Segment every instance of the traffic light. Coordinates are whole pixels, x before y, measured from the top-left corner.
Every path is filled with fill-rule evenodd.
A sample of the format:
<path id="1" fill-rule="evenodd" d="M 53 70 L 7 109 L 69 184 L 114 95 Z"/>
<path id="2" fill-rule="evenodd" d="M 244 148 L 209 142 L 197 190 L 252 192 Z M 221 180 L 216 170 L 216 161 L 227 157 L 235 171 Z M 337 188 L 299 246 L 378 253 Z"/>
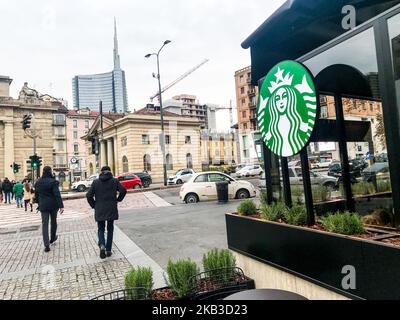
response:
<path id="1" fill-rule="evenodd" d="M 29 128 L 30 128 L 31 124 L 32 115 L 24 115 L 23 118 L 22 123 L 21 121 L 23 130 L 25 130 Z"/>
<path id="2" fill-rule="evenodd" d="M 14 174 L 19 172 L 19 170 L 21 167 L 22 166 L 14 162 L 12 165 L 9 166 L 13 169 L 13 172 Z"/>
<path id="3" fill-rule="evenodd" d="M 32 168 L 37 168 L 41 166 L 42 164 L 42 157 L 36 156 L 38 155 L 32 155 L 34 156 L 30 156 L 31 164 Z"/>

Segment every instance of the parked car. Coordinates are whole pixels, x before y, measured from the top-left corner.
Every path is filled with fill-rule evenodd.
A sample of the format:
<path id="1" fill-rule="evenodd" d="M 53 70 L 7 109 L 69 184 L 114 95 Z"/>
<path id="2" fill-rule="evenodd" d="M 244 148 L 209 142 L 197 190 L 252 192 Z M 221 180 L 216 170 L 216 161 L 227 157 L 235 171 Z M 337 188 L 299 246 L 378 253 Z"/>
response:
<path id="1" fill-rule="evenodd" d="M 350 176 L 351 176 L 352 183 L 357 183 L 357 178 L 361 177 L 361 173 L 364 169 L 365 167 L 364 163 L 358 160 L 350 160 L 349 163 Z M 337 178 L 341 179 L 342 175 L 342 167 L 340 162 L 335 161 L 330 165 L 328 173 L 329 176 L 337 177 Z"/>
<path id="2" fill-rule="evenodd" d="M 263 170 L 261 166 L 259 165 L 250 165 L 246 166 L 236 172 L 236 177 L 238 178 L 243 177 L 258 176 L 262 174 L 263 172 Z"/>
<path id="3" fill-rule="evenodd" d="M 375 156 L 375 162 L 379 162 L 380 163 L 384 162 L 388 162 L 388 158 L 387 153 L 382 153 Z"/>
<path id="4" fill-rule="evenodd" d="M 84 192 L 89 189 L 94 180 L 98 178 L 98 175 L 93 175 L 88 178 L 84 180 L 79 181 L 72 183 L 71 190 L 72 188 L 72 191 Z"/>
<path id="5" fill-rule="evenodd" d="M 135 173 L 134 174 L 139 177 L 142 183 L 142 185 L 144 188 L 148 188 L 152 183 L 152 179 L 150 175 L 150 174 L 145 171 L 141 172 Z"/>
<path id="6" fill-rule="evenodd" d="M 203 172 L 194 174 L 190 180 L 181 187 L 180 194 L 180 198 L 183 202 L 190 203 L 196 203 L 200 201 L 215 200 L 219 197 L 217 195 L 216 182 L 225 181 L 229 182 L 228 191 L 229 199 L 244 199 L 256 196 L 256 189 L 250 182 L 241 180 L 241 181 L 235 179 L 223 173 L 215 172 Z"/>
<path id="7" fill-rule="evenodd" d="M 370 167 L 365 169 L 362 173 L 363 180 L 366 182 L 373 182 L 374 179 L 381 180 L 389 180 L 390 178 L 389 164 L 386 162 L 379 162 L 381 163 L 376 163 L 374 164 Z"/>
<path id="8" fill-rule="evenodd" d="M 130 189 L 138 189 L 142 188 L 142 183 L 140 178 L 136 175 L 132 173 L 126 173 L 128 174 L 121 175 L 116 177 L 125 188 L 129 190 Z"/>
<path id="9" fill-rule="evenodd" d="M 195 172 L 193 169 L 183 169 L 179 170 L 172 176 L 168 178 L 168 185 L 180 185 L 189 181 L 192 176 Z"/>
<path id="10" fill-rule="evenodd" d="M 310 176 L 311 184 L 316 185 L 324 186 L 333 189 L 338 189 L 338 178 L 326 175 L 321 174 L 310 170 Z M 289 167 L 289 176 L 291 185 L 303 185 L 302 171 L 301 167 Z M 259 183 L 259 188 L 264 191 L 266 188 L 265 174 L 261 175 Z M 281 180 L 282 182 L 282 175 Z"/>

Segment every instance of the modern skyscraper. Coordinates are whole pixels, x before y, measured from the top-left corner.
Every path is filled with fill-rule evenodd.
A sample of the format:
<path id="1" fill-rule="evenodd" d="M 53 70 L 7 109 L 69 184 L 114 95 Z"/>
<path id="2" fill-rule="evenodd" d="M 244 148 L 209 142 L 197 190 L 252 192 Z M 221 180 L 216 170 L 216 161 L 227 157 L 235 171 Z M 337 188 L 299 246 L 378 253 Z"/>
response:
<path id="1" fill-rule="evenodd" d="M 114 65 L 113 71 L 107 73 L 88 75 L 81 75 L 75 76 L 72 80 L 72 88 L 74 108 L 79 109 L 84 108 L 88 108 L 93 111 L 99 111 L 99 101 L 103 101 L 103 112 L 115 112 L 124 113 L 128 112 L 128 106 L 125 73 L 121 68 L 118 47 L 116 20 L 114 18 L 114 47 L 113 51 Z"/>

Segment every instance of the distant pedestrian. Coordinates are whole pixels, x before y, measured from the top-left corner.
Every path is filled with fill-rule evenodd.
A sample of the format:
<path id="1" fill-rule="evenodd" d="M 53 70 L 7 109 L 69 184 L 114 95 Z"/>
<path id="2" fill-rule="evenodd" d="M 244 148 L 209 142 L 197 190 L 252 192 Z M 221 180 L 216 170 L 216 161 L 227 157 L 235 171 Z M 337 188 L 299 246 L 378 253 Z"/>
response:
<path id="1" fill-rule="evenodd" d="M 114 178 L 112 173 L 110 167 L 106 166 L 102 168 L 98 179 L 93 182 L 86 196 L 89 204 L 95 211 L 95 217 L 98 227 L 98 243 L 100 250 L 100 258 L 103 259 L 112 255 L 112 248 L 114 225 L 114 221 L 119 219 L 118 210 L 118 202 L 122 202 L 127 192 L 126 188 L 120 183 L 118 179 Z M 106 221 L 107 223 L 107 242 L 105 238 Z"/>
<path id="2" fill-rule="evenodd" d="M 14 194 L 17 206 L 17 208 L 22 208 L 23 206 L 23 201 L 24 187 L 22 183 L 18 181 L 18 182 L 15 183 L 13 187 L 13 194 Z"/>
<path id="3" fill-rule="evenodd" d="M 14 200 L 15 199 L 14 186 L 16 184 L 15 180 L 12 180 L 11 183 L 12 187 L 11 191 L 12 193 L 11 200 Z"/>
<path id="4" fill-rule="evenodd" d="M 0 203 L 4 202 L 3 201 L 3 197 L 2 182 L 0 178 Z"/>
<path id="5" fill-rule="evenodd" d="M 29 203 L 30 207 L 30 211 L 33 212 L 33 189 L 28 181 L 26 181 L 24 185 L 24 198 L 23 196 L 24 202 L 25 212 L 27 212 L 28 206 Z"/>
<path id="6" fill-rule="evenodd" d="M 64 211 L 64 207 L 59 188 L 59 183 L 53 176 L 51 167 L 47 166 L 43 168 L 43 176 L 35 183 L 35 197 L 38 204 L 38 208 L 41 213 L 42 221 L 42 230 L 43 240 L 45 248 L 45 252 L 50 252 L 50 244 L 53 244 L 58 238 L 57 233 L 57 213 L 63 214 Z M 49 229 L 48 231 L 49 218 L 51 221 L 51 227 L 50 240 L 49 237 Z"/>
<path id="7" fill-rule="evenodd" d="M 4 194 L 4 203 L 6 203 L 10 204 L 11 202 L 12 193 L 13 187 L 11 183 L 7 177 L 3 180 L 2 187 Z"/>

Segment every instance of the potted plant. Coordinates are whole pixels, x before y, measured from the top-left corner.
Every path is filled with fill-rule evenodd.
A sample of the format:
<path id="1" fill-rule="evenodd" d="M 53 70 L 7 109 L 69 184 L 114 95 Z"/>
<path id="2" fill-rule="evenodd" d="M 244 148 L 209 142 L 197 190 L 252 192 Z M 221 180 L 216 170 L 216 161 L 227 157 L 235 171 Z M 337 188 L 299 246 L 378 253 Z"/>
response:
<path id="1" fill-rule="evenodd" d="M 232 253 L 226 249 L 214 249 L 203 255 L 203 264 L 204 272 L 198 274 L 191 279 L 190 282 L 191 289 L 190 298 L 194 300 L 218 300 L 240 291 L 247 290 L 255 288 L 254 280 L 247 278 L 241 269 L 236 267 L 236 262 Z"/>
<path id="2" fill-rule="evenodd" d="M 306 227 L 305 208 L 300 207 L 286 208 L 282 203 L 271 206 L 263 205 L 256 215 L 240 215 L 236 213 L 226 215 L 228 245 L 230 249 L 244 255 L 327 288 L 338 293 L 352 298 L 371 299 L 400 299 L 400 279 L 396 272 L 400 267 L 400 234 L 393 231 L 372 230 L 365 227 L 361 217 L 353 213 L 340 213 L 332 214 L 318 220 L 314 226 Z M 342 281 L 345 276 L 342 272 L 346 266 L 352 266 L 356 271 L 357 284 L 355 288 L 343 288 Z"/>

